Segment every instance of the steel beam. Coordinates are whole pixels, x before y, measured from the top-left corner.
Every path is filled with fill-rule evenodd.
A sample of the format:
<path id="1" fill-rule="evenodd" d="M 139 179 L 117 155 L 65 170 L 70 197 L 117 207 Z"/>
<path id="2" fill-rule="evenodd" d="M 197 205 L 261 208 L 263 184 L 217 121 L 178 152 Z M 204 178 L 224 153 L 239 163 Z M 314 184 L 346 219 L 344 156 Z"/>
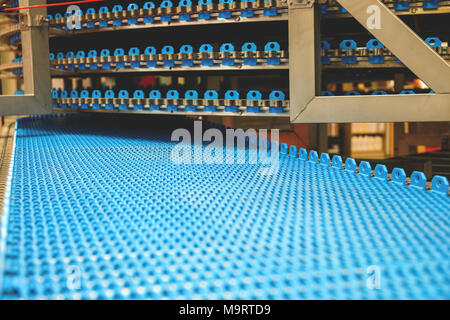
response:
<path id="1" fill-rule="evenodd" d="M 417 94 L 413 95 L 390 95 L 368 96 L 336 96 L 318 97 L 314 98 L 300 115 L 295 119 L 295 123 L 338 123 L 361 122 L 413 122 L 436 121 L 446 121 L 450 120 L 450 94 Z"/>
<path id="2" fill-rule="evenodd" d="M 435 51 L 427 44 L 401 20 L 387 7 L 380 0 L 336 0 L 372 34 L 391 51 L 418 77 L 437 93 L 450 93 L 450 65 Z"/>
<path id="3" fill-rule="evenodd" d="M 20 96 L 12 95 L 0 95 L 0 115 L 6 116 L 9 115 L 19 115 L 42 114 L 51 113 L 51 108 L 47 107 L 47 105 L 44 105 L 39 102 L 35 95 L 18 95 Z"/>

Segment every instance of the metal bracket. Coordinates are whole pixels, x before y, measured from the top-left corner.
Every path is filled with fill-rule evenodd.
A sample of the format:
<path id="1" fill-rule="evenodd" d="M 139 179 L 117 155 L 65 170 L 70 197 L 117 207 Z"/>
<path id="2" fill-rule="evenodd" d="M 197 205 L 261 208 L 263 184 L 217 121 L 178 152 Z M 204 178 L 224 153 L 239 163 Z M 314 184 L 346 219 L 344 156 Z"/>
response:
<path id="1" fill-rule="evenodd" d="M 289 32 L 290 108 L 291 122 L 296 123 L 357 122 L 390 122 L 413 121 L 450 121 L 450 69 L 450 65 L 420 38 L 379 0 L 336 0 L 371 33 L 389 49 L 426 84 L 436 92 L 436 94 L 420 95 L 354 96 L 346 96 L 322 97 L 318 96 L 321 88 L 320 51 L 320 34 L 319 25 L 320 11 L 317 4 L 310 7 L 302 6 L 303 10 L 294 10 L 298 7 L 289 6 Z M 381 26 L 367 23 L 374 11 L 381 20 Z"/>
<path id="2" fill-rule="evenodd" d="M 18 24 L 20 28 L 21 31 L 25 31 L 30 29 L 32 27 L 42 27 L 44 24 L 49 22 L 48 17 L 41 14 L 30 14 L 30 12 L 27 13 L 19 13 L 18 18 Z"/>

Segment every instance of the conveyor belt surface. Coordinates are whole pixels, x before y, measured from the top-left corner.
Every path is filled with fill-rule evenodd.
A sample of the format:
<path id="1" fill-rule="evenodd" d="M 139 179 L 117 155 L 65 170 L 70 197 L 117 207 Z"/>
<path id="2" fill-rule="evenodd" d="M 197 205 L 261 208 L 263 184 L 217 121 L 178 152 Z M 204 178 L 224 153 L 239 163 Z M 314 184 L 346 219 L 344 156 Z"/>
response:
<path id="1" fill-rule="evenodd" d="M 3 298 L 98 299 L 148 298 L 249 299 L 450 299 L 449 251 L 450 241 L 450 199 L 448 195 L 379 179 L 316 163 L 280 153 L 280 168 L 277 174 L 261 176 L 258 164 L 174 164 L 169 156 L 175 143 L 170 141 L 170 133 L 177 127 L 192 127 L 191 120 L 174 117 L 118 117 L 105 115 L 27 118 L 17 122 L 12 166 L 2 218 L 1 294 Z"/>

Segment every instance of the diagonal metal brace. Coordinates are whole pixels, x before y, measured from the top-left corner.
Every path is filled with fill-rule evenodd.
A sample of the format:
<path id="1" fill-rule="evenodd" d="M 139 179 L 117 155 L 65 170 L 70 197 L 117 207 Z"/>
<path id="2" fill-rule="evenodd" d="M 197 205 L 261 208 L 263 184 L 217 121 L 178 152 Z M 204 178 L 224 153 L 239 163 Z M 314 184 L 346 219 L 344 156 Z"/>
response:
<path id="1" fill-rule="evenodd" d="M 401 20 L 387 7 L 380 0 L 336 0 L 372 34 L 412 71 L 419 78 L 437 93 L 450 93 L 450 65 L 435 51 L 427 44 Z"/>

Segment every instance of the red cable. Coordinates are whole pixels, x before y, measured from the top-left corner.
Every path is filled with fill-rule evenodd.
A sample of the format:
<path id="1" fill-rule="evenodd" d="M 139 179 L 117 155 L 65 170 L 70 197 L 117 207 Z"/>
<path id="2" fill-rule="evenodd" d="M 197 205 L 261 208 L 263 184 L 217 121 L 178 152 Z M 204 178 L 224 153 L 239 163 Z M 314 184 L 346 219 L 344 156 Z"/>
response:
<path id="1" fill-rule="evenodd" d="M 78 4 L 94 2 L 106 1 L 104 0 L 82 0 L 78 1 L 75 1 L 67 2 L 52 4 L 38 5 L 23 7 L 6 8 L 1 10 L 2 11 L 13 11 L 25 9 L 31 9 L 45 7 L 61 6 L 68 5 Z"/>

